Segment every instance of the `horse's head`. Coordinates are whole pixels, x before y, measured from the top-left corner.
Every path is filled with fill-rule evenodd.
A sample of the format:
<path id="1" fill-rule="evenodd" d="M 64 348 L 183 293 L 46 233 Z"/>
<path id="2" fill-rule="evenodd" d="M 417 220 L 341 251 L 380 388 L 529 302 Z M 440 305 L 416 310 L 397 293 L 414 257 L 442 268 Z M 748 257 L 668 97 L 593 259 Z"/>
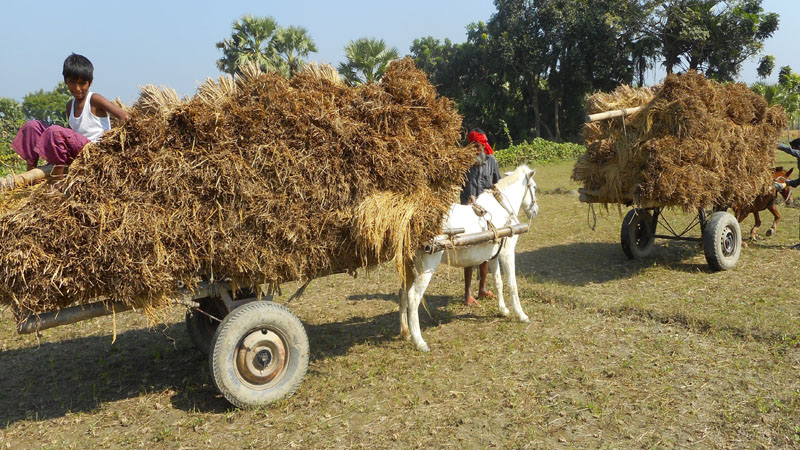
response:
<path id="1" fill-rule="evenodd" d="M 535 192 L 536 184 L 532 177 L 535 175 L 535 170 L 527 167 L 527 165 L 521 165 L 512 172 L 506 172 L 504 177 L 497 183 L 496 188 L 502 192 L 504 196 L 509 195 L 517 201 L 521 199 L 521 203 L 516 203 L 512 200 L 511 205 L 516 213 L 518 205 L 531 219 L 535 218 L 538 213 L 538 207 Z"/>
<path id="2" fill-rule="evenodd" d="M 781 183 L 785 184 L 788 179 L 793 171 L 793 167 L 787 171 L 780 167 L 776 167 L 773 171 L 773 178 L 775 182 Z M 786 203 L 792 203 L 791 187 L 786 186 L 777 192 L 780 194 Z"/>
<path id="3" fill-rule="evenodd" d="M 535 193 L 536 185 L 535 180 L 534 182 L 535 169 L 528 168 L 527 165 L 523 165 L 517 168 L 517 170 L 521 170 L 523 175 L 522 179 L 525 186 L 525 190 L 522 201 L 521 208 L 528 216 L 531 219 L 535 218 L 538 214 L 538 206 Z"/>
<path id="4" fill-rule="evenodd" d="M 538 214 L 538 205 L 535 194 L 536 184 L 534 180 L 535 169 L 531 169 L 526 174 L 525 178 L 526 180 L 526 192 L 524 198 L 523 196 L 522 208 L 529 217 L 530 219 L 534 219 Z"/>

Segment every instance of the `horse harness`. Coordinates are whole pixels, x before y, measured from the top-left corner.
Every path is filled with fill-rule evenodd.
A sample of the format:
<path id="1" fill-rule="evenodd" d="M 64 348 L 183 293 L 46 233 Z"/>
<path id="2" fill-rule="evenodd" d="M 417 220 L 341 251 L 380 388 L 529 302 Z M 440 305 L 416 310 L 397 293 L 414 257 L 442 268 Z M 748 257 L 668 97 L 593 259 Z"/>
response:
<path id="1" fill-rule="evenodd" d="M 477 204 L 475 196 L 470 196 L 468 204 L 472 206 L 473 212 L 479 217 L 485 220 L 489 229 L 495 236 L 492 241 L 495 242 L 500 239 L 500 244 L 496 253 L 490 259 L 496 258 L 499 254 L 508 238 L 507 237 L 503 238 L 498 238 L 498 232 L 496 227 L 491 220 L 491 216 L 487 210 L 481 206 Z M 509 214 L 506 223 L 507 227 L 513 221 L 519 222 L 519 220 L 511 208 L 507 205 L 503 194 L 493 186 L 489 191 L 492 193 L 495 199 Z"/>

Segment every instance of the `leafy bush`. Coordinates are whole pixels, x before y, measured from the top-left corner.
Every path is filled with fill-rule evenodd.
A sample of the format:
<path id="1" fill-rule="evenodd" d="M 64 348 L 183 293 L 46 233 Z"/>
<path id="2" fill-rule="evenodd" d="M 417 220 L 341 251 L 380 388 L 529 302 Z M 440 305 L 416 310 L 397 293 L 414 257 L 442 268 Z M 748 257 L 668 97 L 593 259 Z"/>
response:
<path id="1" fill-rule="evenodd" d="M 572 143 L 557 143 L 540 138 L 536 138 L 531 142 L 525 142 L 500 150 L 494 153 L 500 167 L 516 166 L 523 163 L 541 163 L 576 159 L 585 152 L 585 147 L 581 145 Z"/>

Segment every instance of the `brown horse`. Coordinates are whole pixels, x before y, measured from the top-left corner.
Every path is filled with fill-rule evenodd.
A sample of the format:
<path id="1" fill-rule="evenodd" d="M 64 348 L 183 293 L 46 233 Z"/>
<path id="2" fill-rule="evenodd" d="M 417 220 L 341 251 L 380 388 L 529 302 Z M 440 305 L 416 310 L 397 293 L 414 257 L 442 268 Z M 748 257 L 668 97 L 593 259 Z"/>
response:
<path id="1" fill-rule="evenodd" d="M 774 234 L 781 217 L 775 204 L 778 195 L 780 194 L 787 203 L 791 201 L 791 194 L 790 187 L 787 186 L 780 190 L 772 188 L 770 192 L 759 195 L 752 204 L 746 207 L 736 206 L 733 207 L 734 214 L 740 224 L 751 212 L 754 215 L 755 221 L 754 225 L 750 232 L 750 240 L 755 240 L 758 228 L 762 225 L 758 212 L 768 209 L 774 217 L 774 221 L 771 227 L 766 233 L 768 237 Z M 776 167 L 773 171 L 773 178 L 775 182 L 785 183 L 794 169 L 786 171 L 781 167 Z"/>

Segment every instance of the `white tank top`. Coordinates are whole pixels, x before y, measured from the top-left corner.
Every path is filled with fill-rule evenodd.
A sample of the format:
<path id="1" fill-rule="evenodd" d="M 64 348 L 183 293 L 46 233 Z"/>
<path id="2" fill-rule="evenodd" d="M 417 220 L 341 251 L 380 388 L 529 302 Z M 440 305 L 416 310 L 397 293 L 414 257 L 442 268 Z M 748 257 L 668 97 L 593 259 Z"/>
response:
<path id="1" fill-rule="evenodd" d="M 110 116 L 102 117 L 98 117 L 91 112 L 91 100 L 92 92 L 88 92 L 82 113 L 79 117 L 75 117 L 74 109 L 75 105 L 75 100 L 73 99 L 71 106 L 70 114 L 68 119 L 70 128 L 84 136 L 92 142 L 97 142 L 101 137 L 105 131 L 111 128 L 110 120 Z"/>

